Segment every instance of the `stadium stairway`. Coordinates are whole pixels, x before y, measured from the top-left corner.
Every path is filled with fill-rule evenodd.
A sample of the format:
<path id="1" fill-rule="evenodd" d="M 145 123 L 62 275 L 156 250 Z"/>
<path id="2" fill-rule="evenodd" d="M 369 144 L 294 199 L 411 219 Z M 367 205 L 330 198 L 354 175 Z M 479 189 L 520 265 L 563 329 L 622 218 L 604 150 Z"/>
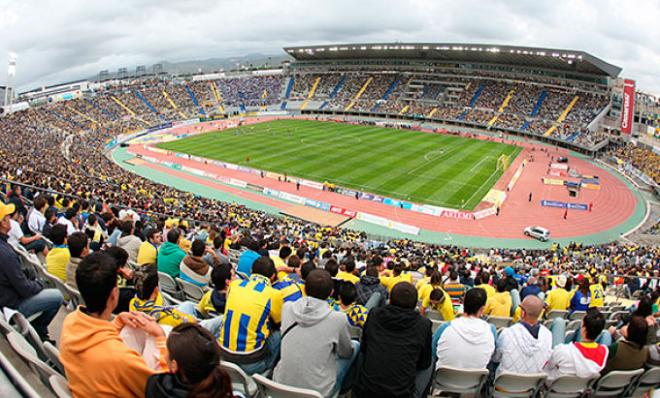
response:
<path id="1" fill-rule="evenodd" d="M 283 96 L 283 101 L 280 107 L 281 110 L 285 110 L 287 106 L 287 100 L 289 97 L 293 88 L 294 84 L 294 78 L 292 75 L 289 79 L 285 92 Z"/>
<path id="2" fill-rule="evenodd" d="M 350 103 L 348 104 L 344 110 L 345 112 L 351 110 L 356 103 L 364 93 L 370 84 L 373 80 L 373 76 L 370 76 L 365 82 L 361 88 Z"/>
<path id="3" fill-rule="evenodd" d="M 80 111 L 68 105 L 65 107 L 71 111 L 82 117 L 87 120 L 97 125 L 101 125 L 100 124 L 99 122 Z"/>
<path id="4" fill-rule="evenodd" d="M 400 82 L 400 80 L 397 76 L 392 82 L 388 88 L 380 99 L 380 101 L 387 101 L 389 97 L 396 88 Z M 375 105 L 371 110 L 371 112 L 376 112 L 380 106 L 381 104 L 378 100 Z"/>
<path id="5" fill-rule="evenodd" d="M 116 97 L 113 94 L 111 97 L 115 102 L 116 103 L 125 110 L 133 117 L 136 117 L 136 113 L 121 101 Z"/>
<path id="6" fill-rule="evenodd" d="M 563 122 L 578 101 L 580 97 L 576 95 L 569 104 L 559 116 L 556 121 L 556 123 L 545 132 L 544 135 L 546 137 L 550 136 L 557 129 L 557 125 Z"/>
<path id="7" fill-rule="evenodd" d="M 158 118 L 164 119 L 164 116 L 159 114 L 159 113 L 155 107 L 147 100 L 139 90 L 135 90 L 134 92 L 137 97 L 154 113 L 160 117 Z"/>
<path id="8" fill-rule="evenodd" d="M 167 91 L 163 90 L 162 94 L 164 97 L 176 112 L 184 119 L 188 118 L 187 117 L 178 107 L 172 98 Z"/>
<path id="9" fill-rule="evenodd" d="M 330 100 L 334 99 L 342 88 L 345 83 L 346 79 L 346 75 L 343 75 L 337 84 L 333 89 L 328 98 L 328 100 Z M 320 107 L 319 106 L 319 110 L 323 109 L 327 106 L 328 102 L 329 101 L 324 101 Z"/>
<path id="10" fill-rule="evenodd" d="M 199 110 L 199 114 L 202 115 L 206 115 L 206 113 L 203 107 L 201 106 L 200 106 L 199 102 L 194 93 L 188 85 L 186 83 L 185 88 L 186 92 L 187 92 L 191 99 L 193 103 Z"/>
<path id="11" fill-rule="evenodd" d="M 491 127 L 497 120 L 500 114 L 504 112 L 515 93 L 515 90 L 510 90 L 508 94 L 503 101 L 498 110 L 496 115 L 488 122 L 487 127 Z"/>
<path id="12" fill-rule="evenodd" d="M 213 93 L 217 103 L 220 111 L 225 114 L 224 106 L 222 104 L 223 100 L 218 88 L 215 82 L 211 81 L 209 83 L 212 93 Z"/>
<path id="13" fill-rule="evenodd" d="M 483 91 L 485 89 L 484 88 L 483 84 L 480 84 L 472 98 L 469 104 L 470 108 L 474 108 L 478 99 Z"/>
<path id="14" fill-rule="evenodd" d="M 538 99 L 531 113 L 530 114 L 531 117 L 536 117 L 537 113 L 538 114 L 543 103 L 548 94 L 547 90 L 543 90 L 540 94 Z"/>
<path id="15" fill-rule="evenodd" d="M 319 84 L 321 80 L 320 76 L 315 79 L 315 80 L 305 100 L 302 105 L 301 104 L 300 110 L 304 110 L 307 106 L 309 101 L 312 99 Z"/>
<path id="16" fill-rule="evenodd" d="M 115 114 L 106 109 L 99 106 L 99 105 L 87 98 L 85 98 L 85 101 L 98 110 L 104 114 L 108 115 L 113 121 L 115 121 L 120 118 Z"/>

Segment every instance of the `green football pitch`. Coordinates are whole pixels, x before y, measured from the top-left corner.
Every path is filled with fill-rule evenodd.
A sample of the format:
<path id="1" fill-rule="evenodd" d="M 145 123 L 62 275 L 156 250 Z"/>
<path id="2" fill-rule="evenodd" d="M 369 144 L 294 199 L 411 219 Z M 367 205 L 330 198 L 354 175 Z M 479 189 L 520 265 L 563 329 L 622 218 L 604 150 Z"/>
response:
<path id="1" fill-rule="evenodd" d="M 446 207 L 471 210 L 477 205 L 504 172 L 504 167 L 498 159 L 503 155 L 510 155 L 510 165 L 521 150 L 515 146 L 461 137 L 371 126 L 302 120 L 277 120 L 268 122 L 199 135 L 157 145 L 164 149 L 214 159 L 321 182 L 327 181 L 340 186 L 399 199 Z"/>

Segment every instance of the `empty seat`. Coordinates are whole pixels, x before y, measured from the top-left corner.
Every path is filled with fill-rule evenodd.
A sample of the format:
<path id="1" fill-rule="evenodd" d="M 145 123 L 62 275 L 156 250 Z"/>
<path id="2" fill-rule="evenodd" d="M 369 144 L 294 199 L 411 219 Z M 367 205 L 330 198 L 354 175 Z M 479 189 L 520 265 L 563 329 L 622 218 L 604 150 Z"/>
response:
<path id="1" fill-rule="evenodd" d="M 49 383 L 53 391 L 54 391 L 58 398 L 71 398 L 72 396 L 71 392 L 68 387 L 68 383 L 66 379 L 61 376 L 54 375 L 49 378 Z"/>
<path id="2" fill-rule="evenodd" d="M 319 392 L 312 390 L 288 386 L 275 382 L 259 374 L 254 374 L 252 377 L 258 388 L 264 398 L 324 398 Z"/>
<path id="3" fill-rule="evenodd" d="M 437 311 L 433 310 L 427 310 L 425 316 L 426 314 L 426 317 L 432 320 L 436 320 L 440 321 L 444 320 L 442 314 Z"/>
<path id="4" fill-rule="evenodd" d="M 601 377 L 596 383 L 594 387 L 592 397 L 617 397 L 622 396 L 624 392 L 638 377 L 644 373 L 644 368 L 631 371 L 612 371 Z"/>
<path id="5" fill-rule="evenodd" d="M 558 317 L 564 319 L 568 318 L 569 312 L 570 311 L 562 310 L 552 310 L 546 314 L 546 319 L 550 320 Z"/>
<path id="6" fill-rule="evenodd" d="M 204 294 L 204 290 L 203 288 L 180 278 L 176 278 L 176 281 L 183 292 L 186 298 L 197 302 L 200 301 Z"/>
<path id="7" fill-rule="evenodd" d="M 660 385 L 660 367 L 654 367 L 649 369 L 636 379 L 636 380 L 629 388 L 626 395 L 634 398 L 639 397 L 643 397 L 646 392 L 657 389 Z"/>
<path id="8" fill-rule="evenodd" d="M 569 319 L 572 320 L 579 320 L 583 319 L 586 315 L 586 312 L 584 311 L 574 311 L 574 312 L 570 314 Z"/>
<path id="9" fill-rule="evenodd" d="M 38 373 L 44 383 L 48 383 L 49 378 L 54 375 L 62 376 L 43 361 L 39 359 L 35 350 L 21 335 L 16 332 L 11 332 L 7 335 L 7 339 L 13 350 L 26 361 L 32 370 Z"/>
<path id="10" fill-rule="evenodd" d="M 180 290 L 178 285 L 174 279 L 168 274 L 158 271 L 159 282 L 159 286 L 160 290 L 165 292 L 169 294 L 175 298 L 183 300 L 185 297 L 184 293 Z"/>
<path id="11" fill-rule="evenodd" d="M 512 318 L 510 317 L 501 317 L 489 316 L 486 321 L 494 325 L 497 329 L 509 327 L 510 326 L 512 322 Z"/>

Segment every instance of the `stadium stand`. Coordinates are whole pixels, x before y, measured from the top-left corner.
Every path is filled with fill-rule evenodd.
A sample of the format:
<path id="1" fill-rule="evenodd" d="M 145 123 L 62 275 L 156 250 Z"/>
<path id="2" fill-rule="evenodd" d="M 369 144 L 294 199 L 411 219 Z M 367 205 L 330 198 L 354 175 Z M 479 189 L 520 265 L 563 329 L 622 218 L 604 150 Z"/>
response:
<path id="1" fill-rule="evenodd" d="M 27 247 L 7 245 L 6 253 L 26 274 L 20 280 L 8 261 L 0 262 L 0 305 L 24 314 L 37 328 L 37 340 L 5 311 L 0 318 L 0 368 L 22 396 L 63 396 L 61 377 L 66 377 L 73 396 L 88 396 L 103 392 L 123 396 L 161 396 L 155 391 L 176 388 L 201 394 L 209 388 L 239 397 L 272 390 L 293 396 L 334 396 L 352 391 L 353 396 L 427 397 L 429 390 L 486 392 L 523 384 L 521 373 L 534 374 L 522 395 L 579 386 L 606 388 L 610 379 L 627 377 L 623 393 L 660 387 L 660 350 L 657 339 L 660 291 L 660 247 L 618 243 L 590 246 L 574 243 L 545 250 L 495 249 L 485 251 L 399 239 L 376 242 L 364 233 L 309 223 L 196 196 L 125 172 L 104 154 L 105 144 L 117 136 L 178 119 L 226 111 L 278 106 L 286 79 L 279 74 L 190 81 L 152 79 L 111 84 L 77 99 L 34 107 L 0 118 L 1 196 L 28 220 L 37 211 L 46 219 L 36 231 L 49 239 L 53 224 L 64 223 L 88 235 L 91 254 L 75 257 L 77 290 L 47 272 L 45 258 Z M 552 79 L 495 79 L 492 74 L 385 72 L 374 70 L 296 72 L 288 101 L 338 112 L 381 112 L 398 116 L 426 117 L 528 131 L 542 137 L 549 129 L 558 139 L 593 146 L 603 140 L 587 127 L 608 103 L 607 93 L 588 82 L 560 88 Z M 23 296 L 24 278 L 55 293 L 66 317 L 63 335 L 47 335 L 41 328 L 44 314 L 30 313 L 7 296 Z M 123 247 L 129 236 L 139 248 L 152 246 L 161 260 L 166 253 L 193 280 L 206 277 L 199 286 L 163 274 L 163 261 L 132 262 Z M 658 160 L 639 148 L 622 146 L 611 153 L 658 180 Z M 266 356 L 280 352 L 284 362 L 253 377 L 255 364 L 267 366 Z M 322 381 L 291 376 L 288 371 L 308 371 L 323 375 Z M 94 339 L 106 332 L 111 338 L 89 348 L 80 335 Z M 247 296 L 267 302 L 268 312 L 258 306 L 241 306 Z M 7 213 L 0 224 L 0 239 L 5 240 L 11 226 Z M 162 374 L 165 349 L 178 364 Z M 59 358 L 39 348 L 51 344 L 50 338 L 58 342 Z M 85 366 L 115 356 L 90 372 Z M 130 307 L 155 319 L 124 312 Z M 125 383 L 113 383 L 115 375 L 127 378 Z M 644 373 L 614 373 L 642 368 Z M 284 364 L 295 364 L 299 369 L 284 369 Z M 199 254 L 202 241 L 208 255 Z M 162 245 L 154 231 L 168 241 Z M 458 382 L 447 382 L 447 373 Z M 248 267 L 239 273 L 239 263 Z"/>

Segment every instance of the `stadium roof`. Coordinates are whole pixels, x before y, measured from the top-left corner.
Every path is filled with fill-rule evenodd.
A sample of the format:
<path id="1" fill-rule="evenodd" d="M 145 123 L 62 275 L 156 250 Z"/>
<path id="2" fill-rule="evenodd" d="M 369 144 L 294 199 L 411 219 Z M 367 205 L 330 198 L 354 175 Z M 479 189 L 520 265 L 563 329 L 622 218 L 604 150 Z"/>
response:
<path id="1" fill-rule="evenodd" d="M 604 75 L 614 78 L 618 76 L 622 69 L 590 54 L 582 51 L 528 47 L 475 44 L 445 43 L 372 43 L 370 44 L 342 44 L 315 46 L 291 47 L 285 47 L 284 50 L 297 61 L 324 61 L 354 59 L 395 59 L 428 60 L 442 62 L 458 62 L 491 63 L 556 70 L 589 74 Z"/>

